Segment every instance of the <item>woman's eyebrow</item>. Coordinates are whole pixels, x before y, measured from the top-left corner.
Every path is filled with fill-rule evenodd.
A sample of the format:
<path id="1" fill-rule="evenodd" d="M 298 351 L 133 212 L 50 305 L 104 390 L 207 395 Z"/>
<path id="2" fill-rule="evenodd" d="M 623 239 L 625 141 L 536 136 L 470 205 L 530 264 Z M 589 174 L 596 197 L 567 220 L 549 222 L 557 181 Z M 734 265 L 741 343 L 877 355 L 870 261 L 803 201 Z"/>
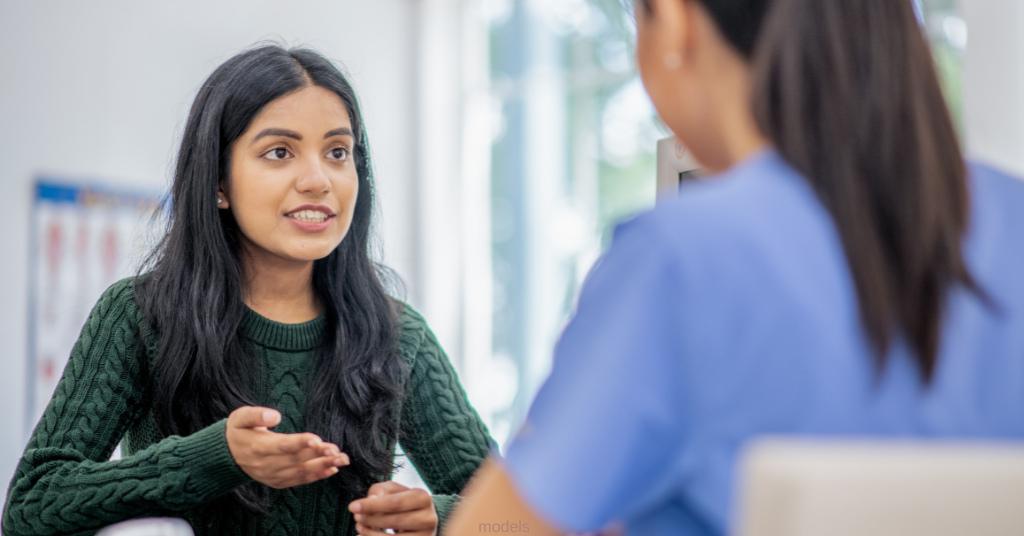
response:
<path id="1" fill-rule="evenodd" d="M 269 128 L 260 132 L 253 140 L 250 145 L 254 144 L 263 137 L 270 136 L 282 136 L 292 138 L 301 141 L 303 136 L 297 132 L 285 129 L 275 128 Z"/>
<path id="2" fill-rule="evenodd" d="M 328 132 L 324 135 L 324 140 L 333 136 L 344 135 L 354 137 L 352 130 L 348 127 L 343 127 L 341 128 L 335 129 Z"/>

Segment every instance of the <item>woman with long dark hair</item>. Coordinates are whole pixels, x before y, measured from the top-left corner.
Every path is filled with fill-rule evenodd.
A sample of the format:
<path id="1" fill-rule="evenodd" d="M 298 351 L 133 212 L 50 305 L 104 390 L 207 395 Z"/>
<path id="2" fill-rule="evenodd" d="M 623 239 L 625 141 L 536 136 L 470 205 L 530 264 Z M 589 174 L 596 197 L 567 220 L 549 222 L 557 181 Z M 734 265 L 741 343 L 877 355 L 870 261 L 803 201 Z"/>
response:
<path id="1" fill-rule="evenodd" d="M 375 533 L 388 527 L 404 533 L 432 535 L 491 446 L 488 432 L 467 400 L 451 366 L 421 317 L 385 292 L 382 269 L 369 258 L 373 208 L 371 162 L 365 126 L 352 87 L 334 65 L 313 51 L 266 46 L 241 53 L 221 65 L 200 88 L 186 124 L 170 196 L 168 233 L 138 276 L 115 284 L 100 298 L 75 346 L 56 393 L 33 434 L 11 484 L 3 517 L 5 535 L 84 534 L 125 519 L 160 516 L 185 517 L 198 535 L 317 534 Z M 390 483 L 397 441 L 436 495 Z M 351 516 L 362 504 L 378 513 L 356 523 Z M 107 462 L 120 441 L 124 457 Z"/>
<path id="2" fill-rule="evenodd" d="M 641 78 L 661 118 L 714 177 L 682 186 L 678 198 L 619 227 L 611 248 L 587 279 L 574 317 L 558 344 L 552 371 L 504 461 L 484 466 L 447 533 L 465 536 L 510 521 L 536 535 L 562 530 L 589 532 L 616 525 L 630 534 L 720 535 L 729 533 L 737 454 L 750 439 L 762 434 L 952 438 L 1024 438 L 1024 183 L 985 167 L 966 165 L 911 0 L 636 0 L 637 54 Z"/>

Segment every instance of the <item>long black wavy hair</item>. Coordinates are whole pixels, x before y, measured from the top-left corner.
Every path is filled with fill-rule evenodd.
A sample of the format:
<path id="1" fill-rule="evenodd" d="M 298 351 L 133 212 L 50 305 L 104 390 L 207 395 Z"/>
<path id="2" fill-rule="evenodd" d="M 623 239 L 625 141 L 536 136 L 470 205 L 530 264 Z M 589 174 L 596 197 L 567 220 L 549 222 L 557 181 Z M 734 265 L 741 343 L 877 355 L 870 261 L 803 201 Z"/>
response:
<path id="1" fill-rule="evenodd" d="M 270 101 L 311 85 L 331 90 L 341 98 L 351 117 L 355 143 L 353 154 L 359 186 L 351 227 L 339 246 L 326 257 L 313 263 L 312 286 L 326 314 L 325 334 L 305 406 L 305 427 L 349 453 L 352 463 L 337 476 L 349 492 L 362 497 L 372 483 L 390 475 L 394 467 L 394 445 L 405 368 L 396 350 L 396 317 L 399 307 L 384 288 L 385 271 L 371 260 L 370 247 L 373 194 L 369 147 L 356 96 L 349 82 L 333 64 L 315 51 L 268 45 L 242 52 L 222 64 L 203 84 L 191 108 L 179 152 L 169 199 L 169 219 L 165 236 L 144 265 L 135 283 L 135 295 L 149 327 L 155 331 L 158 342 L 150 370 L 154 395 L 153 406 L 159 432 L 164 436 L 191 434 L 227 416 L 238 407 L 255 404 L 252 389 L 259 366 L 238 330 L 247 311 L 238 225 L 230 211 L 216 208 L 218 182 L 229 177 L 231 145 Z M 232 498 L 253 513 L 268 512 L 267 487 L 251 483 L 234 491 Z"/>

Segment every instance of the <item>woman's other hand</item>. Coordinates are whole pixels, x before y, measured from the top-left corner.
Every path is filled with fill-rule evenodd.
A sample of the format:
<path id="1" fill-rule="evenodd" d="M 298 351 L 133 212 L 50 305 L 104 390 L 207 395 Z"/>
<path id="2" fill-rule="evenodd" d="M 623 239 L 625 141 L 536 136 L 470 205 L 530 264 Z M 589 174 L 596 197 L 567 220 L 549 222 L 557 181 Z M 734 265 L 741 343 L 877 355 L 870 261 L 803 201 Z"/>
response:
<path id="1" fill-rule="evenodd" d="M 438 518 L 430 493 L 421 489 L 412 489 L 392 481 L 376 483 L 369 489 L 367 498 L 353 501 L 348 508 L 355 516 L 357 532 L 362 536 L 384 536 L 388 534 L 384 529 L 392 529 L 393 533 L 412 534 L 423 536 L 436 536 L 438 524 Z"/>
<path id="2" fill-rule="evenodd" d="M 269 408 L 248 406 L 235 409 L 228 418 L 226 432 L 229 449 L 235 461 L 246 474 L 255 480 L 276 489 L 281 489 L 312 482 L 332 476 L 338 472 L 338 467 L 350 464 L 349 457 L 333 444 L 322 441 L 317 435 L 311 433 L 283 434 L 273 432 L 267 429 L 280 423 L 281 416 L 278 411 Z"/>

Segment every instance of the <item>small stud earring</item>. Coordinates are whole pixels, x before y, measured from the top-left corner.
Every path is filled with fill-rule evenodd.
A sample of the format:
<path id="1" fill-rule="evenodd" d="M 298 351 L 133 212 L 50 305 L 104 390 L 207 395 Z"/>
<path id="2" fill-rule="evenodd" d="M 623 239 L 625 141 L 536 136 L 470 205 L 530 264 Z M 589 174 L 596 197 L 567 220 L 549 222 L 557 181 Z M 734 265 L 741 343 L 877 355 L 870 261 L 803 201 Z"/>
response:
<path id="1" fill-rule="evenodd" d="M 217 198 L 217 203 L 220 204 L 224 201 L 223 200 L 219 198 Z"/>
<path id="2" fill-rule="evenodd" d="M 670 69 L 675 70 L 679 69 L 682 65 L 683 61 L 681 55 L 677 52 L 672 51 L 665 53 L 663 59 L 665 66 Z"/>

